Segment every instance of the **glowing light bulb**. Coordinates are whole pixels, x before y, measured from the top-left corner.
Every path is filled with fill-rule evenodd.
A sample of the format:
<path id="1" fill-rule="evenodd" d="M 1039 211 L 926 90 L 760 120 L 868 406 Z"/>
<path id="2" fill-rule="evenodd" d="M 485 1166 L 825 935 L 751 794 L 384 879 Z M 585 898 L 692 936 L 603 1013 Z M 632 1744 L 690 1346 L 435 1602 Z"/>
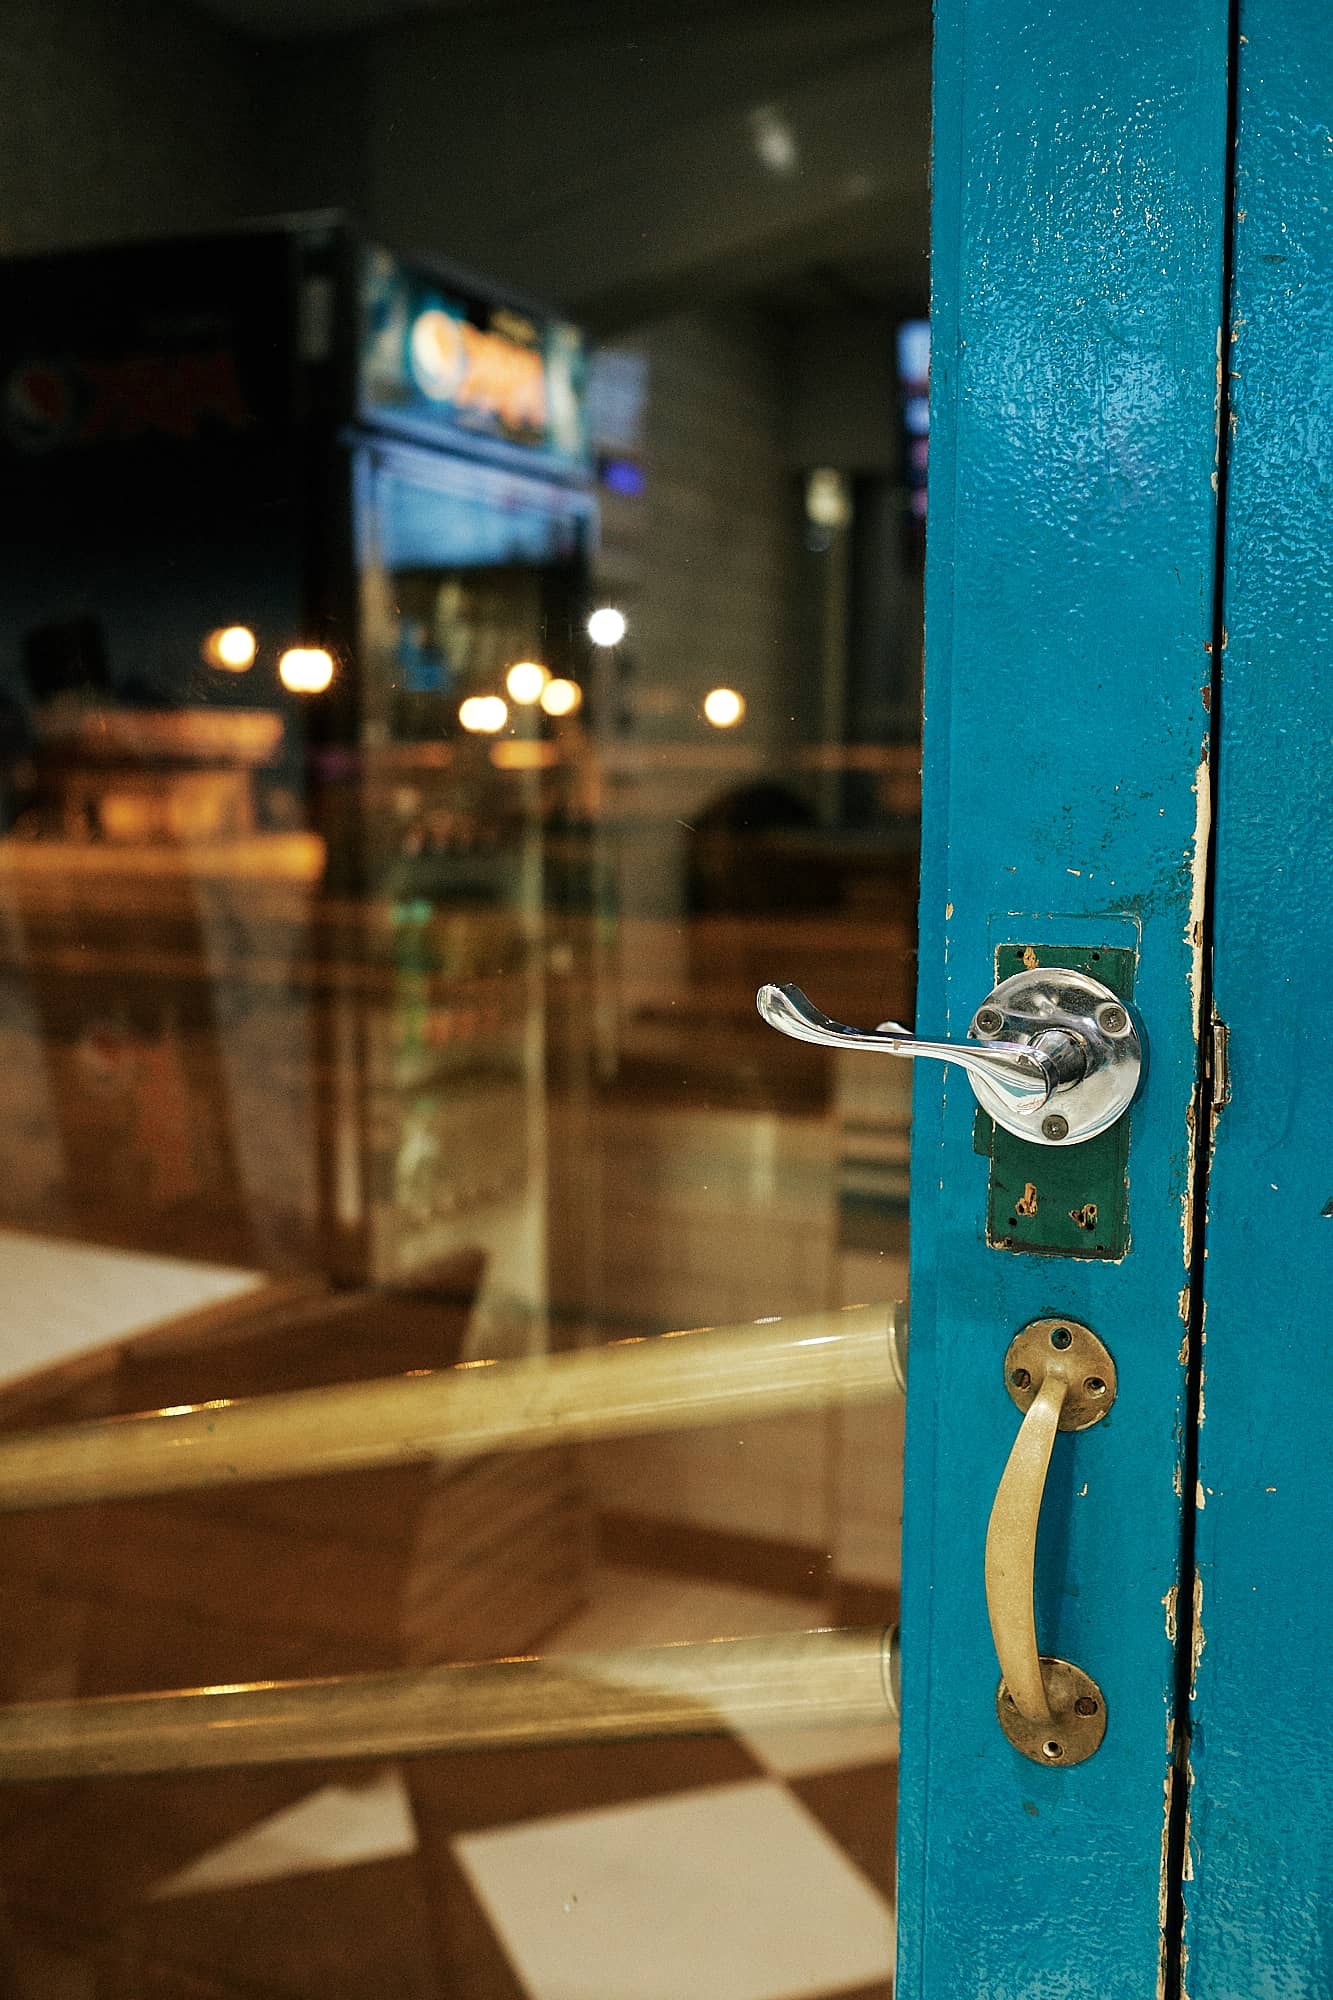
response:
<path id="1" fill-rule="evenodd" d="M 548 715 L 555 717 L 573 714 L 582 706 L 583 690 L 573 681 L 562 678 L 554 678 L 548 682 L 541 695 L 541 706 Z"/>
<path id="2" fill-rule="evenodd" d="M 497 696 L 473 696 L 464 700 L 459 707 L 459 720 L 463 728 L 473 733 L 494 734 L 503 728 L 508 718 L 508 708 L 503 699 Z"/>
<path id="3" fill-rule="evenodd" d="M 721 686 L 710 691 L 703 701 L 703 712 L 710 725 L 720 729 L 732 728 L 742 720 L 746 706 L 744 699 L 737 691 Z"/>
<path id="4" fill-rule="evenodd" d="M 244 672 L 253 664 L 257 650 L 256 636 L 251 629 L 243 625 L 232 625 L 210 632 L 203 643 L 203 656 L 209 664 L 227 671 Z"/>
<path id="5" fill-rule="evenodd" d="M 510 668 L 506 677 L 507 691 L 515 703 L 526 706 L 535 704 L 541 700 L 545 688 L 551 677 L 547 668 L 539 663 L 531 661 L 521 661 Z"/>
<path id="6" fill-rule="evenodd" d="M 618 645 L 624 637 L 627 629 L 627 622 L 623 613 L 614 607 L 602 607 L 593 611 L 587 621 L 586 629 L 592 642 L 599 647 L 608 648 Z"/>
<path id="7" fill-rule="evenodd" d="M 319 693 L 328 688 L 334 676 L 334 660 L 325 648 L 311 647 L 296 647 L 283 652 L 278 663 L 278 674 L 283 685 L 291 692 L 305 694 Z"/>

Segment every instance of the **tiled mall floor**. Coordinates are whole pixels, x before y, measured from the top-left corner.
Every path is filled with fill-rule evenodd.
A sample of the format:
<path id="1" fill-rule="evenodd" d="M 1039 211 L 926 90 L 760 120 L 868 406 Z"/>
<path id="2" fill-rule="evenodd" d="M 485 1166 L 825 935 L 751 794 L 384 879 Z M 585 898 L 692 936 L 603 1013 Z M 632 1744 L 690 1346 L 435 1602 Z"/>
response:
<path id="1" fill-rule="evenodd" d="M 888 2000 L 892 1975 L 891 1864 L 897 1743 L 890 1728 L 784 1733 L 431 1760 L 336 1777 L 151 1886 L 153 1955 L 196 1964 L 262 1990 L 304 1995 L 468 1996 L 468 2000 L 835 2000 Z M 787 1630 L 811 1623 L 811 1601 L 618 1570 L 604 1570 L 590 1608 L 552 1642 L 563 1651 Z M 333 1934 L 354 1917 L 364 1928 L 361 1951 L 334 1963 Z M 296 1948 L 304 1925 L 316 1927 L 329 1950 Z M 286 1936 L 263 1963 L 263 1939 L 274 1933 L 280 1904 Z M 396 1933 L 375 1964 L 375 1931 Z"/>
<path id="2" fill-rule="evenodd" d="M 892 1983 L 892 1861 L 897 1742 L 889 1729 L 769 1733 L 427 1759 L 392 1766 L 334 1765 L 18 1788 L 0 1798 L 0 1991 L 16 2000 L 888 2000 Z M 6 1234 L 0 1300 L 25 1340 L 8 1358 L 20 1376 L 253 1284 L 253 1276 L 82 1251 Z M 823 1622 L 819 1600 L 623 1569 L 601 1569 L 588 1607 L 542 1647 L 575 1651 L 798 1630 Z M 866 1530 L 877 1551 L 889 1541 L 881 1497 Z M 878 1264 L 848 1296 L 888 1296 Z M 52 1628 L 42 1640 L 64 1660 L 79 1636 Z"/>

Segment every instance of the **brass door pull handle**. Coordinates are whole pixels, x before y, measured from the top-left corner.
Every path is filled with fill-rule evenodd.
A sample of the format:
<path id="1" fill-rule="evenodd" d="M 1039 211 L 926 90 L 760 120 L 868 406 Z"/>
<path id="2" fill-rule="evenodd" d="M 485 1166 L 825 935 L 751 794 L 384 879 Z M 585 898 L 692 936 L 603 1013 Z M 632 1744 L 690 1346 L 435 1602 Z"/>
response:
<path id="1" fill-rule="evenodd" d="M 1025 1755 L 1040 1763 L 1077 1763 L 1094 1754 L 1105 1732 L 1105 1705 L 1096 1682 L 1069 1661 L 1039 1654 L 1035 1620 L 1034 1587 L 1038 1526 L 1056 1431 L 1083 1429 L 1100 1420 L 1114 1402 L 1117 1384 L 1114 1361 L 1099 1338 L 1078 1321 L 1044 1318 L 1026 1325 L 1011 1343 L 1005 1359 L 1005 1388 L 1024 1416 L 998 1486 L 989 1521 L 985 1554 L 985 1583 L 989 1620 L 1001 1671 L 996 1711 L 1007 1738 Z"/>

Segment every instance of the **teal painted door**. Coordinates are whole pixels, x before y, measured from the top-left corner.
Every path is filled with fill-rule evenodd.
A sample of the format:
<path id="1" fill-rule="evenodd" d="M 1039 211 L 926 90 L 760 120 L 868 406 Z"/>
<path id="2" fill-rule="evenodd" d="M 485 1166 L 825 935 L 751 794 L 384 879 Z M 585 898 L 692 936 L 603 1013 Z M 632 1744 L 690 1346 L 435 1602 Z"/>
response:
<path id="1" fill-rule="evenodd" d="M 1215 1118 L 1208 1199 L 1194 1540 L 1188 1880 L 1185 1891 L 1186 1985 L 1194 2000 L 1320 2000 L 1333 1991 L 1333 1789 L 1327 1774 L 1327 1687 L 1333 1629 L 1327 1571 L 1333 1540 L 1333 1482 L 1325 1398 L 1333 1236 L 1333 1080 L 1324 1030 L 1333 940 L 1333 252 L 1333 36 L 1323 0 L 1241 0 L 1237 52 L 1234 260 L 1227 380 L 1229 405 L 1224 626 L 1218 729 L 1213 1001 L 1228 1030 L 1230 1096 Z"/>
<path id="2" fill-rule="evenodd" d="M 1333 1221 L 1329 1066 L 1318 1037 L 1333 862 L 1329 516 L 1333 379 L 1333 68 L 1325 11 L 1310 0 L 1241 0 L 1238 21 L 1222 5 L 942 0 L 936 14 L 931 455 L 919 1032 L 961 1039 L 998 975 L 1023 963 L 1098 966 L 1134 1000 L 1150 1047 L 1146 1083 L 1115 1148 L 1055 1149 L 995 1139 L 957 1068 L 917 1077 L 913 1147 L 912 1325 L 905 1498 L 899 2000 L 1129 2000 L 1158 1993 L 1201 2000 L 1306 2000 L 1333 1990 L 1328 1884 L 1333 1818 L 1322 1773 L 1329 1610 L 1317 1563 L 1329 1548 L 1328 1457 L 1320 1400 Z M 1096 1681 L 1106 1737 L 1088 1760 L 1020 1755 L 1001 1728 L 983 1573 L 988 1517 L 1021 1420 L 1005 1378 L 1010 1339 L 1041 1317 L 1087 1324 L 1114 1357 L 1116 1400 L 1101 1423 L 1054 1438 L 1038 1540 L 1032 1601 L 1041 1651 L 1076 1663 Z M 1229 1031 L 1228 1097 L 1214 1010 Z"/>

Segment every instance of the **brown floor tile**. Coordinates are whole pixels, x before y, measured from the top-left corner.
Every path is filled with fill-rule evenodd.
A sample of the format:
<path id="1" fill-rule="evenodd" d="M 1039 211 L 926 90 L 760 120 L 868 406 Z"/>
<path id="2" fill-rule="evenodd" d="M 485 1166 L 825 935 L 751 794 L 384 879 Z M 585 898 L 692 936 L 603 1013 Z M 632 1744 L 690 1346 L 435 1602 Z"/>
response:
<path id="1" fill-rule="evenodd" d="M 442 1837 L 423 1840 L 421 1869 L 433 1932 L 438 2000 L 526 2000 L 526 1993 L 464 1872 Z"/>
<path id="2" fill-rule="evenodd" d="M 438 2000 L 451 1989 L 439 1976 L 431 1887 L 414 1856 L 359 1865 L 142 1906 L 133 1921 L 146 1961 L 212 1977 L 246 1991 L 283 2000 Z"/>
<path id="3" fill-rule="evenodd" d="M 305 1765 L 300 1767 L 205 1773 L 179 1778 L 93 1781 L 85 1784 L 33 1787 L 13 1795 L 26 1810 L 0 1828 L 0 1890 L 56 1917 L 72 1911 L 94 1927 L 113 1926 L 140 1902 L 152 1886 L 201 1855 L 329 1783 L 352 1783 L 357 1766 Z"/>
<path id="4" fill-rule="evenodd" d="M 896 1762 L 880 1762 L 787 1780 L 790 1790 L 802 1801 L 887 1900 L 893 1901 L 898 1767 Z"/>
<path id="5" fill-rule="evenodd" d="M 484 1753 L 405 1762 L 403 1771 L 423 1835 L 428 1826 L 444 1836 L 565 1813 L 583 1812 L 705 1786 L 740 1782 L 765 1773 L 748 1748 L 726 1736 L 526 1750 L 507 1754 Z"/>

